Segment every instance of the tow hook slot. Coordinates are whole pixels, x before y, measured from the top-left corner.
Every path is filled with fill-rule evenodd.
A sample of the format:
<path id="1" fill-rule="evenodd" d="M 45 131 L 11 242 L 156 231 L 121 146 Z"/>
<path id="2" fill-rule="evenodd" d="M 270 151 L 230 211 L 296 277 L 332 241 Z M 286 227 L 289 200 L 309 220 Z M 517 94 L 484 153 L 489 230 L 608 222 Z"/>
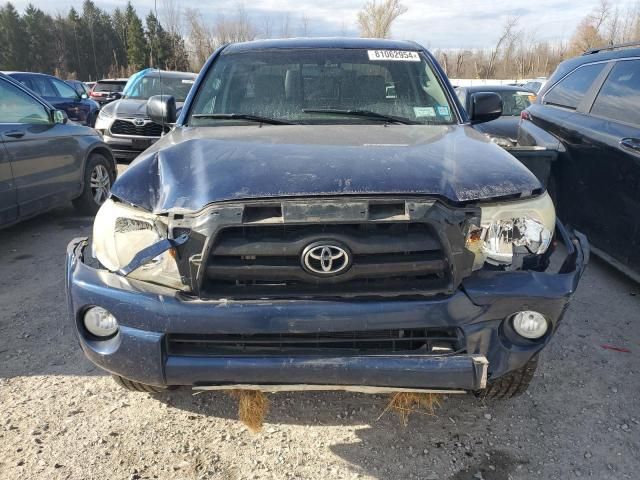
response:
<path id="1" fill-rule="evenodd" d="M 138 268 L 170 249 L 184 244 L 188 240 L 189 235 L 185 233 L 173 239 L 165 238 L 154 244 L 139 251 L 128 264 L 115 272 L 125 277 Z"/>

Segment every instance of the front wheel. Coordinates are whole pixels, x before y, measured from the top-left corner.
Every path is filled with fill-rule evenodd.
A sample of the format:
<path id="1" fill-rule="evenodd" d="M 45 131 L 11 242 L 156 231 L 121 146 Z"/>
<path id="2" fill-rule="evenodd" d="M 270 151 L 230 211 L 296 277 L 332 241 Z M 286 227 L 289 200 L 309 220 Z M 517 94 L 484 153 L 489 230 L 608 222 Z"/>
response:
<path id="1" fill-rule="evenodd" d="M 80 196 L 72 201 L 74 206 L 83 213 L 88 215 L 92 215 L 96 214 L 99 208 L 109 197 L 111 186 L 114 180 L 114 176 L 112 162 L 103 155 L 98 153 L 92 153 L 89 158 L 85 169 L 84 188 Z"/>
<path id="2" fill-rule="evenodd" d="M 530 360 L 521 368 L 508 373 L 502 376 L 493 382 L 489 382 L 486 389 L 479 392 L 478 394 L 481 398 L 494 399 L 507 399 L 519 396 L 526 392 L 533 378 L 538 365 L 538 357 L 536 356 Z"/>

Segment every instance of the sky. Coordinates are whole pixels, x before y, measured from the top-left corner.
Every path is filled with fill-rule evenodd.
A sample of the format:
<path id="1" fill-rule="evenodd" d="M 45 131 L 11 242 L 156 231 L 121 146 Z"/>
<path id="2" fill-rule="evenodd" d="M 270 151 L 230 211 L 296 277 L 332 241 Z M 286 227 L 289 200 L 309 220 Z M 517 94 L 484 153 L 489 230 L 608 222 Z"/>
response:
<path id="1" fill-rule="evenodd" d="M 408 12 L 396 20 L 392 30 L 392 38 L 414 40 L 429 48 L 488 48 L 494 45 L 508 16 L 519 16 L 519 25 L 532 40 L 562 41 L 568 39 L 579 21 L 598 4 L 598 0 L 482 0 L 402 0 L 403 4 L 408 7 Z M 273 36 L 277 36 L 288 13 L 290 31 L 293 36 L 302 34 L 302 19 L 305 14 L 309 18 L 309 36 L 333 36 L 340 35 L 357 36 L 357 13 L 366 0 L 252 0 L 236 2 L 228 0 L 174 0 L 183 8 L 194 8 L 200 10 L 205 19 L 213 20 L 220 13 L 232 16 L 237 5 L 243 5 L 253 23 L 260 29 L 264 29 L 265 18 L 271 18 Z M 30 3 L 50 13 L 66 13 L 71 6 L 80 7 L 81 1 L 59 0 L 10 0 L 21 11 Z M 146 16 L 154 7 L 154 0 L 131 0 L 140 16 Z M 93 0 L 99 7 L 109 11 L 119 6 L 124 7 L 127 0 Z M 637 0 L 613 0 L 621 11 L 634 4 Z M 163 0 L 157 0 L 158 13 L 161 19 Z"/>

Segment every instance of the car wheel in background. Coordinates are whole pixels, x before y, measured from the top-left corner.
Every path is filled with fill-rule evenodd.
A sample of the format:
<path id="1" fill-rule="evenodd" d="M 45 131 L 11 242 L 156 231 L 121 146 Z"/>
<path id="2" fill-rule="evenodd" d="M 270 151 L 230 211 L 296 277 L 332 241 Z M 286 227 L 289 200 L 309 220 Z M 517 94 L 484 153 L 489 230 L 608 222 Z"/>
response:
<path id="1" fill-rule="evenodd" d="M 109 196 L 110 190 L 114 180 L 114 174 L 112 170 L 112 162 L 103 155 L 96 153 L 90 155 L 85 169 L 84 188 L 81 195 L 73 201 L 74 206 L 84 214 L 93 215 L 97 212 L 99 208 Z"/>

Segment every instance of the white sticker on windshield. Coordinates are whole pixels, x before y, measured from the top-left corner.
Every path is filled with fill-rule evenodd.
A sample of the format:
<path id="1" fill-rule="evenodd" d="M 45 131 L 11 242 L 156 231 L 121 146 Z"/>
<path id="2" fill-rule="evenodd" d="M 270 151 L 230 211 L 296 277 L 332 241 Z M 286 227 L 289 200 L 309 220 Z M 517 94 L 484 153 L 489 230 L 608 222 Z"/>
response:
<path id="1" fill-rule="evenodd" d="M 420 62 L 420 57 L 417 51 L 413 51 L 391 50 L 368 50 L 368 54 L 369 60 L 374 61 L 405 61 Z"/>
<path id="2" fill-rule="evenodd" d="M 449 107 L 447 106 L 437 106 L 437 111 L 440 116 L 448 116 L 449 114 Z"/>
<path id="3" fill-rule="evenodd" d="M 435 109 L 432 107 L 413 107 L 415 117 L 435 117 L 436 115 Z"/>

